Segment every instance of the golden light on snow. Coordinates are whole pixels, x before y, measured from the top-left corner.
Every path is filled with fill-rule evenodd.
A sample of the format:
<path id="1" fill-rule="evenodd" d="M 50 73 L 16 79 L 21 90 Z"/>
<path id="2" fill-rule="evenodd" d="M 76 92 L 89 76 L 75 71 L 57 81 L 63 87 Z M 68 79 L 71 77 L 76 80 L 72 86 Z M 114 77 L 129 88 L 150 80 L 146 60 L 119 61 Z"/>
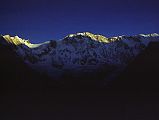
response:
<path id="1" fill-rule="evenodd" d="M 30 40 L 26 40 L 21 38 L 17 36 L 12 37 L 9 35 L 4 35 L 3 38 L 9 43 L 13 44 L 14 45 L 18 45 L 16 46 L 24 44 L 25 45 L 29 47 L 30 48 L 34 48 L 39 46 L 43 44 L 44 43 L 38 44 L 32 44 L 28 41 Z"/>

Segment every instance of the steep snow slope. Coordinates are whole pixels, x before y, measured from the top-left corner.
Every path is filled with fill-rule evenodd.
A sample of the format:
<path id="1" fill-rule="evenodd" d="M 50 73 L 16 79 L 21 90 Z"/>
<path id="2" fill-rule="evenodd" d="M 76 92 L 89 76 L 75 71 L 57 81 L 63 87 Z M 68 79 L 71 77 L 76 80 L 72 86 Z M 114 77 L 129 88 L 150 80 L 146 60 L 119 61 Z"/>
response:
<path id="1" fill-rule="evenodd" d="M 32 44 L 27 40 L 22 39 L 17 36 L 11 37 L 8 35 L 3 36 L 8 44 L 4 45 L 12 45 L 18 56 L 19 56 L 30 66 L 34 69 L 47 74 L 54 77 L 63 75 L 66 73 L 71 73 L 71 75 L 77 76 L 86 73 L 92 73 L 92 72 L 96 73 L 100 71 L 103 71 L 112 73 L 109 77 L 117 73 L 126 67 L 126 65 L 132 61 L 137 55 L 145 49 L 150 42 L 155 41 L 159 41 L 159 34 L 155 33 L 146 35 L 142 34 L 134 36 L 120 36 L 109 38 L 107 38 L 101 35 L 95 35 L 91 33 L 87 32 L 71 34 L 60 40 L 54 41 L 48 41 L 44 43 L 38 44 Z"/>

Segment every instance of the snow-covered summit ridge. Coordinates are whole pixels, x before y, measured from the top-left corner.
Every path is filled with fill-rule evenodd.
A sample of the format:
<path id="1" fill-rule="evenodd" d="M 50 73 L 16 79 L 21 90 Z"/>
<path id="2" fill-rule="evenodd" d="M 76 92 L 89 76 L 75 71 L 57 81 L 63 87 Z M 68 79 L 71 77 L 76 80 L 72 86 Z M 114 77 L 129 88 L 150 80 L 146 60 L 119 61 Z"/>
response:
<path id="1" fill-rule="evenodd" d="M 10 44 L 17 45 L 15 46 L 21 45 L 25 45 L 30 48 L 35 48 L 47 43 L 48 43 L 48 42 L 36 44 L 29 43 L 31 42 L 28 40 L 23 39 L 18 36 L 16 36 L 4 35 L 3 38 Z"/>
<path id="2" fill-rule="evenodd" d="M 147 38 L 152 37 L 159 37 L 159 34 L 155 33 L 149 34 L 142 34 L 131 36 L 127 36 L 123 35 L 114 37 L 110 37 L 108 38 L 104 36 L 99 34 L 95 34 L 88 32 L 78 32 L 80 33 L 71 34 L 67 35 L 67 36 L 60 40 L 58 41 L 64 41 L 66 39 L 74 40 L 77 39 L 87 39 L 91 38 L 89 39 L 100 42 L 108 43 L 113 42 L 119 40 L 125 39 L 128 38 L 128 39 L 131 38 L 137 38 L 144 37 L 146 38 L 149 37 Z M 8 43 L 13 44 L 18 46 L 19 45 L 23 45 L 21 44 L 25 45 L 30 48 L 35 48 L 45 44 L 49 44 L 50 42 L 51 41 L 47 41 L 42 43 L 34 44 L 30 43 L 30 41 L 25 39 L 23 39 L 16 35 L 17 36 L 4 35 L 3 37 Z"/>
<path id="3" fill-rule="evenodd" d="M 108 41 L 109 43 L 108 38 L 105 37 L 105 36 L 97 34 L 95 34 L 88 32 L 80 32 L 82 33 L 70 34 L 64 38 L 74 38 L 78 37 L 80 39 L 85 38 L 83 37 L 87 38 L 91 38 L 93 40 L 101 42 L 104 42 L 108 43 Z"/>

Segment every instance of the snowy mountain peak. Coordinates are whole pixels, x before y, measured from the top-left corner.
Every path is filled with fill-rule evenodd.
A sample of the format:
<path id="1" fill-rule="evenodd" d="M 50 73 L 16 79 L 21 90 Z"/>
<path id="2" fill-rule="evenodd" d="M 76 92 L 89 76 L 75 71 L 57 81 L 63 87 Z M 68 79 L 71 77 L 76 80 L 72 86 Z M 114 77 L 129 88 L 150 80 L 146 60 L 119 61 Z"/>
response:
<path id="1" fill-rule="evenodd" d="M 4 35 L 3 38 L 9 43 L 15 45 L 17 45 L 26 44 L 24 45 L 29 46 L 29 44 L 31 44 L 29 40 L 21 39 L 20 37 L 16 36 L 12 37 L 9 35 Z"/>
<path id="2" fill-rule="evenodd" d="M 51 76 L 66 74 L 62 72 L 66 72 L 70 71 L 78 73 L 72 75 L 76 75 L 80 73 L 85 73 L 93 71 L 99 72 L 104 69 L 105 72 L 112 72 L 113 75 L 115 71 L 119 71 L 126 67 L 131 61 L 147 47 L 149 43 L 155 41 L 159 42 L 159 34 L 155 33 L 151 34 L 146 34 L 148 35 L 143 34 L 132 36 L 120 36 L 107 38 L 101 35 L 96 35 L 89 32 L 83 32 L 81 33 L 71 34 L 67 36 L 63 39 L 55 41 L 48 41 L 43 43 L 37 44 L 32 44 L 27 40 L 19 38 L 18 36 L 12 37 L 8 35 L 3 36 L 7 43 L 15 45 L 17 47 L 14 50 L 17 54 L 19 56 L 24 60 L 24 62 L 34 69 L 41 72 L 45 73 Z"/>
<path id="3" fill-rule="evenodd" d="M 30 43 L 30 41 L 28 40 L 23 39 L 18 36 L 17 36 L 3 35 L 5 36 L 1 36 L 6 40 L 7 43 L 17 46 L 24 45 L 28 47 L 29 48 L 36 48 L 44 44 L 50 43 L 48 41 L 43 43 L 35 44 Z"/>
<path id="4" fill-rule="evenodd" d="M 155 33 L 151 33 L 153 34 L 139 34 L 140 36 L 147 37 L 158 37 L 159 35 L 159 34 Z"/>
<path id="5" fill-rule="evenodd" d="M 85 38 L 89 38 L 93 40 L 101 42 L 105 42 L 108 43 L 108 41 L 109 43 L 108 38 L 105 37 L 105 36 L 97 34 L 98 35 L 88 32 L 80 32 L 82 33 L 71 34 L 65 37 L 66 38 L 77 38 L 81 39 Z"/>

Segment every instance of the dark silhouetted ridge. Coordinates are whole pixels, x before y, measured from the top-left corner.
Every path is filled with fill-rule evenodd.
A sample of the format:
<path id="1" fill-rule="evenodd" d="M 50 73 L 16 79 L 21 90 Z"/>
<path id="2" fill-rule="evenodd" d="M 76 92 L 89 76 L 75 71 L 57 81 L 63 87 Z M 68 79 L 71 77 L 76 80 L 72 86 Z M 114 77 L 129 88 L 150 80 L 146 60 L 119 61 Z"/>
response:
<path id="1" fill-rule="evenodd" d="M 158 91 L 159 89 L 159 53 L 159 42 L 151 42 L 145 50 L 140 55 L 136 57 L 134 61 L 129 65 L 128 66 L 124 72 L 119 76 L 118 80 L 114 81 L 113 85 L 115 89 L 132 90 L 142 91 L 143 90 L 153 91 L 154 90 Z"/>

